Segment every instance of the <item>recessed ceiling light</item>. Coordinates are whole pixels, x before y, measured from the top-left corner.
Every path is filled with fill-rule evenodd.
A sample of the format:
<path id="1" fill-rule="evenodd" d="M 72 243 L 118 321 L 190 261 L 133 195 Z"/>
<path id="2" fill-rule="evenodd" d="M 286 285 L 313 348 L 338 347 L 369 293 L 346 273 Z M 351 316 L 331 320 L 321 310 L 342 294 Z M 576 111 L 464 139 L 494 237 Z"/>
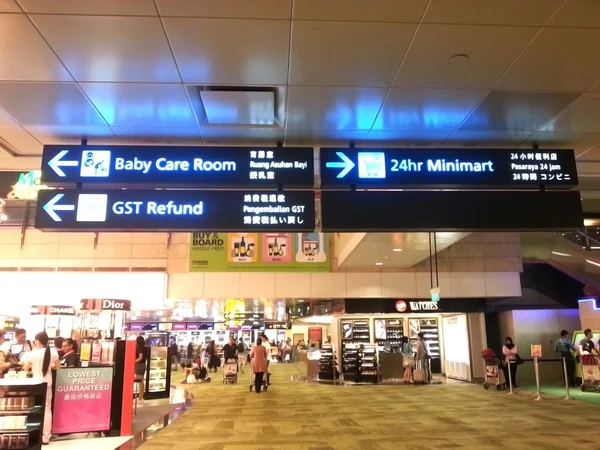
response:
<path id="1" fill-rule="evenodd" d="M 382 266 L 383 264 L 383 262 L 376 262 L 375 265 L 378 266 Z"/>
<path id="2" fill-rule="evenodd" d="M 452 56 L 450 59 L 450 63 L 455 64 L 463 64 L 468 62 L 469 61 L 469 57 L 467 55 L 463 54 L 459 54 Z"/>
<path id="3" fill-rule="evenodd" d="M 394 247 L 393 252 L 400 252 L 403 250 L 400 248 L 395 248 Z"/>

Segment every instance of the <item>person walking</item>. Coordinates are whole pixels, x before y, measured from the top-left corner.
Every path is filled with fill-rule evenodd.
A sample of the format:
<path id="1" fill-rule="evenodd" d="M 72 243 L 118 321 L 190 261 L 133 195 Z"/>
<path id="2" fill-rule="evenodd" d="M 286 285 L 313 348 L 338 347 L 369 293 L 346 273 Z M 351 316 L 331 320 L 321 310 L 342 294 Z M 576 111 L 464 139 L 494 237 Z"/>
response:
<path id="1" fill-rule="evenodd" d="M 412 382 L 412 370 L 414 366 L 414 355 L 410 344 L 407 336 L 403 336 L 401 340 L 402 344 L 400 350 L 403 357 L 404 375 L 403 379 L 405 384 L 408 384 Z"/>
<path id="2" fill-rule="evenodd" d="M 510 336 L 505 339 L 505 343 L 502 349 L 502 352 L 505 358 L 503 366 L 503 369 L 505 377 L 506 385 L 510 387 L 509 383 L 512 384 L 513 389 L 518 387 L 516 380 L 517 369 L 518 361 L 518 352 L 517 347 Z M 509 366 L 510 368 L 510 379 L 509 376 Z"/>
<path id="3" fill-rule="evenodd" d="M 254 380 L 255 390 L 258 395 L 261 392 L 263 381 L 264 376 L 268 369 L 267 348 L 261 343 L 263 342 L 260 337 L 256 342 L 256 346 L 252 350 L 250 355 L 252 363 L 251 361 L 252 370 L 254 374 Z"/>
<path id="4" fill-rule="evenodd" d="M 571 342 L 568 338 L 568 334 L 569 334 L 567 330 L 562 330 L 560 334 L 560 338 L 556 340 L 554 347 L 554 351 L 564 359 L 566 368 L 566 372 L 567 380 L 564 380 L 570 388 L 575 386 L 574 374 L 575 368 L 575 360 L 573 354 L 576 350 Z M 563 378 L 565 376 L 563 372 Z"/>
<path id="5" fill-rule="evenodd" d="M 52 433 L 52 385 L 52 369 L 57 370 L 61 367 L 57 351 L 49 347 L 49 337 L 45 331 L 35 334 L 35 338 L 32 346 L 32 350 L 24 355 L 20 361 L 25 371 L 31 370 L 33 378 L 37 378 L 47 383 L 42 439 L 42 444 L 48 444 Z"/>
<path id="6" fill-rule="evenodd" d="M 216 345 L 214 340 L 212 340 L 207 347 L 206 352 L 208 359 L 208 365 L 209 371 L 213 370 L 216 374 L 217 371 L 218 363 L 217 364 L 218 357 L 217 352 Z"/>
<path id="7" fill-rule="evenodd" d="M 238 357 L 238 363 L 239 369 L 243 375 L 244 373 L 244 368 L 247 363 L 247 350 L 242 338 L 240 336 L 239 341 L 238 345 L 237 343 Z"/>

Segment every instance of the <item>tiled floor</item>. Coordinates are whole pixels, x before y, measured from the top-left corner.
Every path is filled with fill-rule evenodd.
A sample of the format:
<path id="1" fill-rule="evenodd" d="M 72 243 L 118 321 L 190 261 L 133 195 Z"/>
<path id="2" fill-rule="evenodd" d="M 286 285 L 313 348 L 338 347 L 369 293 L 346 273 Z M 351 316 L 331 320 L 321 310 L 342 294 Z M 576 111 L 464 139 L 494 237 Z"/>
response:
<path id="1" fill-rule="evenodd" d="M 242 377 L 238 385 L 223 385 L 217 375 L 211 384 L 188 385 L 196 397 L 196 402 L 182 417 L 147 441 L 141 448 L 145 450 L 197 450 L 300 450 L 363 449 L 367 450 L 494 449 L 541 449 L 545 450 L 582 449 L 600 449 L 600 435 L 592 430 L 582 433 L 582 418 L 595 425 L 600 411 L 596 405 L 575 401 L 567 402 L 557 398 L 549 398 L 536 403 L 531 392 L 517 392 L 509 396 L 505 391 L 485 391 L 481 386 L 465 384 L 448 384 L 433 386 L 338 386 L 299 383 L 290 380 L 291 376 L 305 369 L 300 365 L 273 365 L 273 386 L 267 393 L 249 393 L 247 375 Z"/>

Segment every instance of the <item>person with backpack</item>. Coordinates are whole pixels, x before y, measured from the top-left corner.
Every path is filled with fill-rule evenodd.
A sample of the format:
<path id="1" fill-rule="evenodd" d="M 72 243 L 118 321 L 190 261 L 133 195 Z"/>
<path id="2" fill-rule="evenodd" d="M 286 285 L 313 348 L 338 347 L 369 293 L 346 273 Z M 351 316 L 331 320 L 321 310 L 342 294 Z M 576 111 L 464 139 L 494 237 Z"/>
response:
<path id="1" fill-rule="evenodd" d="M 242 338 L 240 337 L 238 345 L 237 343 L 238 359 L 238 363 L 239 369 L 242 374 L 244 374 L 244 367 L 246 366 L 247 362 L 247 350 Z"/>
<path id="2" fill-rule="evenodd" d="M 219 364 L 219 359 L 217 350 L 216 345 L 213 339 L 208 345 L 206 349 L 206 354 L 208 358 L 208 367 L 209 371 L 213 370 L 216 374 Z"/>

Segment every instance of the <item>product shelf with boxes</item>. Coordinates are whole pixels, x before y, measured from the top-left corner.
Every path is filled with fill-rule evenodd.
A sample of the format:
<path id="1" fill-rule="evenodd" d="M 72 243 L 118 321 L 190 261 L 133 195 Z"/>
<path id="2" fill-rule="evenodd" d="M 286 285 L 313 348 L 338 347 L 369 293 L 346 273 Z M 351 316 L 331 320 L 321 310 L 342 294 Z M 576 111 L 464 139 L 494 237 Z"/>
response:
<path id="1" fill-rule="evenodd" d="M 42 448 L 42 428 L 45 411 L 44 407 L 45 403 L 47 384 L 35 379 L 15 379 L 0 379 L 0 449 L 18 449 L 37 450 Z"/>
<path id="2" fill-rule="evenodd" d="M 342 352 L 342 372 L 344 382 L 356 383 L 360 382 L 359 353 L 360 345 L 370 343 L 370 321 L 367 319 L 358 319 L 350 320 L 341 320 Z"/>
<path id="3" fill-rule="evenodd" d="M 319 380 L 329 380 L 333 381 L 335 378 L 335 362 L 334 358 L 333 349 L 331 345 L 324 345 L 321 350 L 321 354 L 319 362 Z"/>
<path id="4" fill-rule="evenodd" d="M 375 345 L 371 344 L 361 344 L 359 352 L 359 382 L 364 383 L 379 383 L 379 374 L 377 358 L 377 350 Z"/>
<path id="5" fill-rule="evenodd" d="M 150 351 L 149 366 L 147 372 L 147 384 L 145 397 L 149 399 L 168 398 L 168 393 L 170 389 L 170 370 L 171 366 L 168 356 L 168 347 L 160 346 L 155 347 L 150 347 Z"/>

